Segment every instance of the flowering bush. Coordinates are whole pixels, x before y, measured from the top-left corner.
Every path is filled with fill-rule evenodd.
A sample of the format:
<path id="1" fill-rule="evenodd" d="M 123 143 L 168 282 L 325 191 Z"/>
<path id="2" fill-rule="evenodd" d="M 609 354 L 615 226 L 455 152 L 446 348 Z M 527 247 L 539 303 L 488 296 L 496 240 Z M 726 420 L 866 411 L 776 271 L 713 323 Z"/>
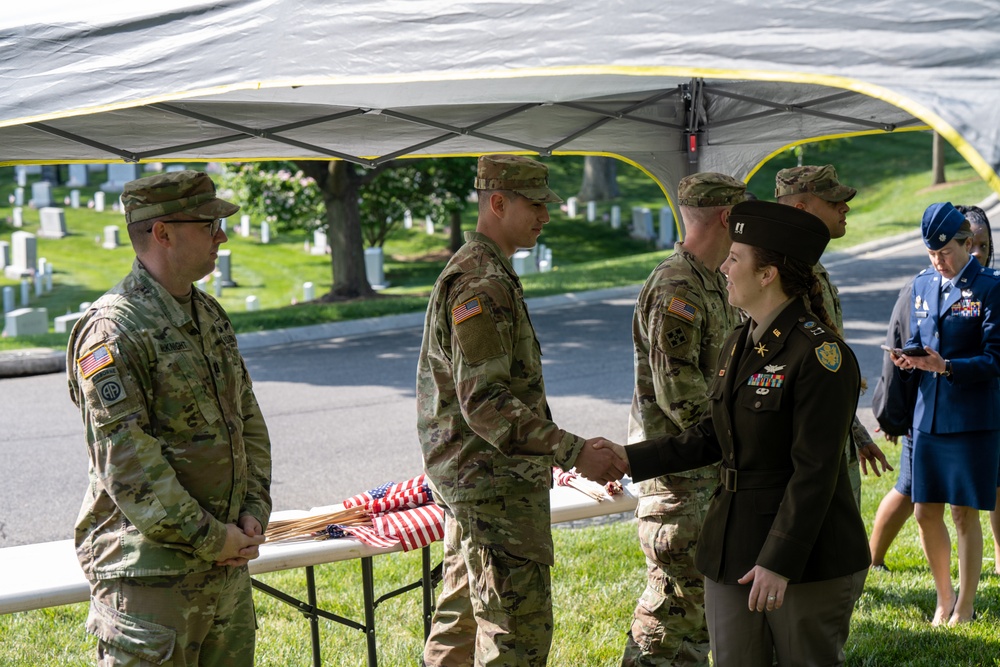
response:
<path id="1" fill-rule="evenodd" d="M 242 206 L 244 211 L 257 220 L 266 221 L 278 231 L 300 228 L 311 230 L 325 224 L 326 211 L 321 191 L 315 181 L 288 163 L 226 163 L 220 182 L 220 190 L 230 191 L 233 199 Z"/>

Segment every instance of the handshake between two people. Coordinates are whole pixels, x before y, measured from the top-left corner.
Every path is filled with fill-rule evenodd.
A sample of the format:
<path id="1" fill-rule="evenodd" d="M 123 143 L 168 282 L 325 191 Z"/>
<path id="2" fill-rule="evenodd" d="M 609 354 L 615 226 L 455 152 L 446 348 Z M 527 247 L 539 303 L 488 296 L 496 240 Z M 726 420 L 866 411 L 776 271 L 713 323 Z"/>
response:
<path id="1" fill-rule="evenodd" d="M 630 472 L 628 458 L 623 446 L 601 437 L 595 437 L 586 441 L 575 462 L 575 468 L 578 473 L 591 480 L 603 484 L 619 480 Z"/>

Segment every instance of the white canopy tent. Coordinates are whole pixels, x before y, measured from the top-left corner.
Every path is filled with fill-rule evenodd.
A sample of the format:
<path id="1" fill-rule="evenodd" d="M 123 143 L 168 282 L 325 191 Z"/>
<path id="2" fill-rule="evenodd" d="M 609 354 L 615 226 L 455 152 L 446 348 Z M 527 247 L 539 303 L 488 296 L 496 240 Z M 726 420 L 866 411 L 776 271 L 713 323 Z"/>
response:
<path id="1" fill-rule="evenodd" d="M 932 128 L 940 132 L 996 191 L 1000 192 L 1000 21 L 995 2 L 984 0 L 776 0 L 757 6 L 747 0 L 717 0 L 706 3 L 594 0 L 376 0 L 346 3 L 317 0 L 196 0 L 150 3 L 44 0 L 8 6 L 0 17 L 0 164 L 57 162 L 250 160 L 284 158 L 346 159 L 368 166 L 402 156 L 461 155 L 497 152 L 604 154 L 619 157 L 648 171 L 672 199 L 678 179 L 695 170 L 717 170 L 746 179 L 769 156 L 789 146 L 824 137 Z"/>

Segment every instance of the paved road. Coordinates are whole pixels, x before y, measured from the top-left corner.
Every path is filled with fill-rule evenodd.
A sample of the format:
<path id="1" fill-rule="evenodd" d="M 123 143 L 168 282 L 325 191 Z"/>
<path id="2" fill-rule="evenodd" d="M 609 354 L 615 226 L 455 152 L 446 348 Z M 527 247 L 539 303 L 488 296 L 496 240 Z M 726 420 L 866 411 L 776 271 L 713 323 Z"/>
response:
<path id="1" fill-rule="evenodd" d="M 420 341 L 419 328 L 246 351 L 246 357 L 273 439 L 275 509 L 304 508 L 332 503 L 388 480 L 400 480 L 417 474 L 421 466 L 415 431 L 414 372 Z M 0 471 L 0 547 L 72 537 L 72 528 L 87 482 L 87 463 L 80 417 L 68 399 L 63 375 L 0 379 Z M 627 296 L 565 307 L 531 308 L 542 345 L 546 381 L 555 418 L 562 426 L 587 437 L 599 434 L 623 442 L 632 387 L 632 356 L 630 325 L 633 299 Z M 882 357 L 881 344 L 891 308 L 901 286 L 927 262 L 918 239 L 864 255 L 827 257 L 826 264 L 841 290 L 847 337 L 873 387 Z M 869 392 L 858 413 L 872 427 Z"/>

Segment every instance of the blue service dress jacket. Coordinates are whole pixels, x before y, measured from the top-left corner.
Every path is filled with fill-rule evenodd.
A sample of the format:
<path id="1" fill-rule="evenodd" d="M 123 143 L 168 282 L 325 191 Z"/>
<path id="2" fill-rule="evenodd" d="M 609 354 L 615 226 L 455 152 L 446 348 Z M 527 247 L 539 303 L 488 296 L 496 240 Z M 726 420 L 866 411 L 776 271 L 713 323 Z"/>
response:
<path id="1" fill-rule="evenodd" d="M 701 421 L 681 434 L 649 440 L 626 447 L 633 479 L 640 480 L 720 462 L 720 483 L 711 502 L 697 546 L 695 565 L 707 577 L 719 583 L 734 584 L 757 564 L 790 579 L 790 584 L 829 580 L 864 570 L 870 563 L 866 534 L 849 479 L 844 442 L 848 439 L 859 396 L 860 374 L 854 354 L 837 334 L 818 321 L 799 298 L 794 300 L 781 312 L 756 344 L 752 343 L 748 322 L 738 327 L 723 345 L 716 378 L 709 392 L 710 404 Z"/>
<path id="2" fill-rule="evenodd" d="M 906 380 L 919 382 L 912 427 L 926 433 L 941 434 L 1000 429 L 1000 300 L 1000 271 L 983 268 L 974 257 L 953 280 L 953 286 L 947 296 L 941 294 L 942 275 L 929 266 L 914 279 L 910 325 L 911 335 L 905 346 L 928 346 L 952 363 L 952 373 L 949 378 L 936 373 L 899 371 Z"/>

